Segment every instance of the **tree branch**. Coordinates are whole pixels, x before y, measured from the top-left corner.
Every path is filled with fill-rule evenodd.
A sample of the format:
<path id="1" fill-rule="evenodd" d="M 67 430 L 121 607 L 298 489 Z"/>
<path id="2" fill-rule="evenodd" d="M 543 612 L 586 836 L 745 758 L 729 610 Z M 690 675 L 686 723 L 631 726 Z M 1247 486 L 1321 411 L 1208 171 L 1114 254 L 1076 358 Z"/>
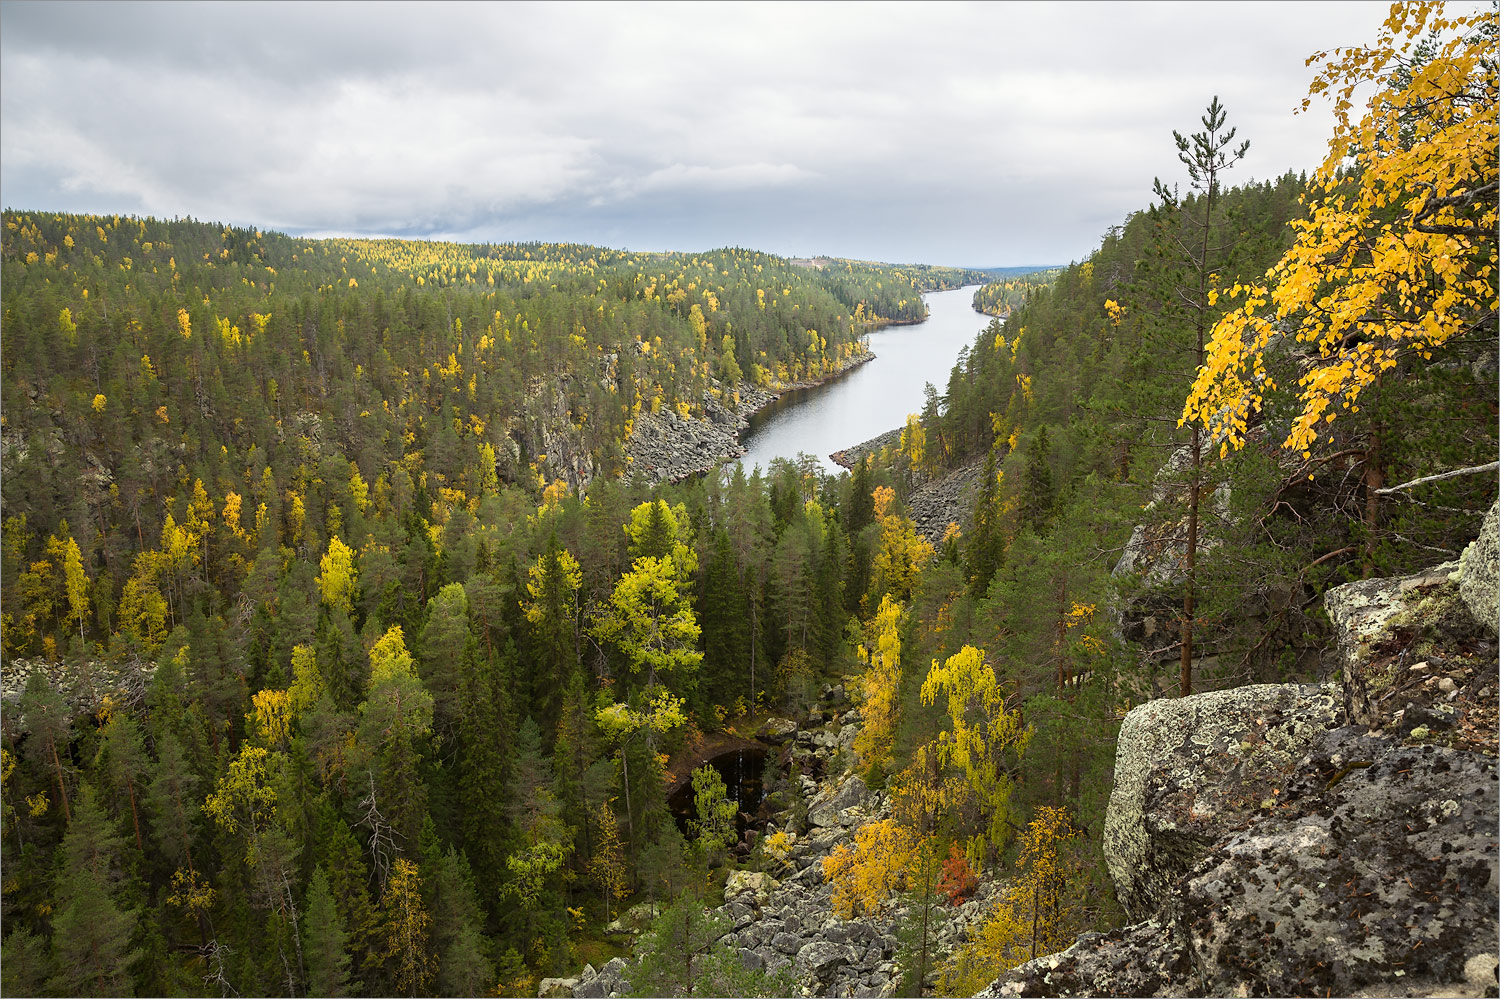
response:
<path id="1" fill-rule="evenodd" d="M 1480 474 L 1500 470 L 1500 461 L 1478 466 L 1471 466 L 1417 479 L 1391 487 L 1382 488 L 1375 490 L 1377 495 L 1384 495 L 1428 483 L 1471 474 Z"/>

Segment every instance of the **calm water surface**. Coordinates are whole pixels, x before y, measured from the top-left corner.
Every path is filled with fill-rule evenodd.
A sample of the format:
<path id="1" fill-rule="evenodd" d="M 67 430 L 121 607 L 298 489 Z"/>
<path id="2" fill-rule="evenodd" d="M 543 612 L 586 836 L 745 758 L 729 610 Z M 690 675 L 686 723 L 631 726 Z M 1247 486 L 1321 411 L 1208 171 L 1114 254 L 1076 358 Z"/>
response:
<path id="1" fill-rule="evenodd" d="M 924 402 L 924 385 L 930 381 L 942 394 L 960 349 L 973 344 L 976 334 L 988 324 L 991 318 L 972 309 L 973 287 L 924 295 L 930 318 L 918 325 L 890 327 L 868 334 L 869 345 L 876 358 L 834 382 L 785 395 L 753 418 L 742 442 L 747 452 L 741 459 L 747 470 L 756 464 L 764 471 L 775 458 L 795 459 L 799 452 L 811 454 L 830 472 L 840 471 L 827 455 L 903 425 L 908 414 L 921 412 Z"/>

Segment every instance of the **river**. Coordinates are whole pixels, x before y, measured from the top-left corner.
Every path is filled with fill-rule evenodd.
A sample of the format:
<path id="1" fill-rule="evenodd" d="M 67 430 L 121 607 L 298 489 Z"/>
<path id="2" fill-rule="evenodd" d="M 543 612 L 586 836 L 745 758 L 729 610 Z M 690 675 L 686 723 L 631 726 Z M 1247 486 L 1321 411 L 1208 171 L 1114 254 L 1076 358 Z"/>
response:
<path id="1" fill-rule="evenodd" d="M 799 452 L 811 453 L 828 472 L 841 471 L 827 455 L 903 425 L 908 414 L 921 412 L 924 404 L 924 385 L 929 382 L 944 393 L 954 363 L 962 347 L 970 346 L 991 318 L 972 309 L 973 287 L 923 295 L 930 315 L 920 324 L 888 327 L 868 334 L 868 343 L 876 358 L 830 383 L 788 393 L 752 417 L 741 442 L 747 451 L 741 459 L 747 470 L 756 465 L 765 471 L 775 458 L 795 459 Z"/>

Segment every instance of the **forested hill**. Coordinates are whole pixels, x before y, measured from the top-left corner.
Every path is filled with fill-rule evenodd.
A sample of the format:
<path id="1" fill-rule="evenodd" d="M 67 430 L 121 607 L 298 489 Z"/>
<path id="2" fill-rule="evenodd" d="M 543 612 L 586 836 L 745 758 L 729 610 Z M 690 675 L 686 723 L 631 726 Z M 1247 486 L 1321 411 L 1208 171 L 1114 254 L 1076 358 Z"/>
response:
<path id="1" fill-rule="evenodd" d="M 1030 269 L 1024 268 L 993 269 L 998 271 L 991 280 L 975 291 L 973 302 L 975 310 L 999 317 L 1004 317 L 1014 308 L 1024 303 L 1031 293 L 1049 285 L 1064 269 L 1059 267 Z"/>
<path id="2" fill-rule="evenodd" d="M 801 713 L 820 680 L 852 669 L 848 617 L 911 574 L 904 547 L 882 558 L 871 483 L 821 483 L 784 464 L 768 479 L 723 476 L 662 493 L 606 473 L 581 497 L 555 478 L 538 444 L 547 421 L 569 422 L 605 470 L 622 471 L 621 444 L 638 414 L 669 406 L 689 415 L 740 385 L 818 378 L 852 356 L 865 329 L 922 316 L 921 290 L 973 281 L 967 272 L 822 260 L 811 266 L 737 248 L 700 254 L 627 254 L 590 247 L 302 239 L 193 222 L 6 213 L 3 249 L 3 556 L 5 993 L 415 992 L 535 994 L 537 978 L 578 967 L 621 900 L 675 898 L 728 849 L 721 823 L 690 850 L 668 808 L 664 758 L 703 732 L 776 706 Z"/>
<path id="3" fill-rule="evenodd" d="M 1341 858 L 1386 895 L 1328 884 L 1302 824 L 1286 830 L 1318 875 L 1291 899 L 1239 837 L 1234 883 L 1265 887 L 1202 903 L 1207 935 L 1152 907 L 1106 845 L 1121 719 L 1137 718 L 1134 768 L 1164 779 L 1151 719 L 1174 714 L 1193 737 L 1201 691 L 1236 717 L 1213 731 L 1215 773 L 1267 777 L 1200 799 L 1193 738 L 1176 739 L 1163 852 L 1181 867 L 1197 831 L 1286 816 L 1284 790 L 1362 787 L 1381 759 L 1429 758 L 1410 811 L 1368 820 L 1384 797 L 1366 789 L 1349 825 L 1407 837 L 1494 800 L 1494 533 L 1468 562 L 1488 574 L 1488 621 L 1450 572 L 1496 499 L 1497 326 L 1495 9 L 1451 21 L 1429 4 L 1395 4 L 1374 47 L 1325 54 L 1311 94 L 1347 95 L 1376 73 L 1380 89 L 1358 121 L 1340 104 L 1327 160 L 1315 173 L 1236 185 L 1233 121 L 1215 98 L 1181 151 L 1185 176 L 1158 183 L 1086 259 L 1008 302 L 892 444 L 837 478 L 786 461 L 649 488 L 639 476 L 600 474 L 582 496 L 548 466 L 543 429 L 564 422 L 604 473 L 625 471 L 621 445 L 643 412 L 669 406 L 688 416 L 742 385 L 816 378 L 846 363 L 871 325 L 920 317 L 920 290 L 978 280 L 967 272 L 752 253 L 632 254 L 589 247 L 302 239 L 192 222 L 5 213 L 1 274 L 0 831 L 5 995 L 607 995 L 974 994 L 1006 971 L 1132 917 L 1145 923 L 1091 940 L 1128 973 L 1044 986 L 1075 991 L 1220 994 L 1386 989 L 1421 932 L 1449 982 L 1494 932 L 1494 864 L 1493 818 L 1471 825 L 1466 845 Z M 1225 689 L 1348 674 L 1323 607 L 1330 586 L 1422 569 L 1420 607 L 1400 607 L 1409 579 L 1383 581 L 1394 602 L 1368 683 L 1429 691 L 1370 727 L 1337 735 L 1337 752 L 1293 783 L 1268 734 L 1300 717 L 1255 707 L 1304 698 Z M 1408 903 L 1455 891 L 1474 904 L 1415 926 Z M 955 516 L 928 540 L 912 518 L 943 488 Z M 1447 782 L 1447 753 L 1478 757 L 1475 800 Z M 1323 960 L 1301 944 L 1349 938 L 1365 957 Z M 763 754 L 761 765 L 697 766 L 724 747 Z M 1221 905 L 1261 905 L 1225 936 Z"/>
<path id="4" fill-rule="evenodd" d="M 665 406 L 700 415 L 710 394 L 731 394 L 742 380 L 759 386 L 818 378 L 855 353 L 861 333 L 884 322 L 917 320 L 925 314 L 919 293 L 976 278 L 964 271 L 825 260 L 816 268 L 740 248 L 693 254 L 642 254 L 558 244 L 467 245 L 399 240 L 310 240 L 198 222 L 6 212 L 3 246 L 6 505 L 46 534 L 63 518 L 116 539 L 127 525 L 142 538 L 160 525 L 155 502 L 180 493 L 179 468 L 221 502 L 230 489 L 245 494 L 266 470 L 277 484 L 289 482 L 312 442 L 331 446 L 375 481 L 387 462 L 405 460 L 412 475 L 430 474 L 431 485 L 478 496 L 480 467 L 527 487 L 552 478 L 538 425 L 549 420 L 569 423 L 596 466 L 617 475 L 634 415 Z M 567 378 L 567 411 L 557 414 L 547 383 Z M 90 467 L 109 469 L 111 493 Z"/>

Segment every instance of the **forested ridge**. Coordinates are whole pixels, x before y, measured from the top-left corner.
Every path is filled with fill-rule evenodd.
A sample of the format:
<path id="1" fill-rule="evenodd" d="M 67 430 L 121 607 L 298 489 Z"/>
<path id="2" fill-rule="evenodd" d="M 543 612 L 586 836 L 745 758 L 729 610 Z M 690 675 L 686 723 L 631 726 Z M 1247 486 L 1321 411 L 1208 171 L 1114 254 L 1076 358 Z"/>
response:
<path id="1" fill-rule="evenodd" d="M 668 406 L 689 417 L 738 387 L 820 378 L 859 352 L 863 330 L 922 316 L 921 292 L 978 280 L 972 272 L 753 253 L 645 254 L 569 245 L 306 239 L 197 222 L 6 211 L 0 258 L 3 391 L 3 984 L 6 994 L 535 995 L 539 981 L 622 953 L 602 928 L 628 906 L 657 901 L 661 913 L 628 983 L 639 994 L 786 994 L 796 982 L 746 965 L 694 920 L 734 866 L 782 875 L 795 839 L 785 829 L 744 847 L 724 781 L 709 767 L 688 776 L 690 815 L 671 814 L 672 762 L 721 729 L 751 736 L 770 715 L 805 718 L 824 684 L 847 684 L 859 707 L 859 736 L 835 757 L 890 802 L 821 862 L 836 914 L 849 920 L 904 905 L 909 931 L 895 988 L 968 996 L 1007 969 L 1121 918 L 1100 845 L 1120 718 L 1151 697 L 1329 675 L 1320 594 L 1338 582 L 1415 570 L 1457 555 L 1494 499 L 1497 441 L 1493 13 L 1439 27 L 1460 39 L 1391 63 L 1392 38 L 1420 38 L 1441 11 L 1417 4 L 1392 13 L 1375 125 L 1346 117 L 1321 170 L 1235 186 L 1233 112 L 1213 101 L 1194 135 L 1178 138 L 1184 174 L 1158 184 L 1085 261 L 986 292 L 1001 309 L 892 449 L 835 478 L 789 461 L 651 488 L 632 476 L 623 446 L 638 415 Z M 981 466 L 968 514 L 933 542 L 918 533 L 907 506 L 923 485 Z M 1004 880 L 989 918 L 951 955 L 932 951 L 933 925 L 982 880 Z M 561 421 L 602 473 L 580 491 L 550 465 L 541 443 Z M 765 787 L 793 818 L 806 810 L 800 771 L 771 759 Z M 1367 73 L 1369 62 L 1329 60 L 1315 93 Z"/>
<path id="2" fill-rule="evenodd" d="M 1024 303 L 1031 293 L 1050 284 L 1062 272 L 1063 268 L 1045 268 L 1017 274 L 1008 274 L 983 285 L 974 292 L 973 305 L 977 311 L 1003 318 L 1013 309 Z"/>

